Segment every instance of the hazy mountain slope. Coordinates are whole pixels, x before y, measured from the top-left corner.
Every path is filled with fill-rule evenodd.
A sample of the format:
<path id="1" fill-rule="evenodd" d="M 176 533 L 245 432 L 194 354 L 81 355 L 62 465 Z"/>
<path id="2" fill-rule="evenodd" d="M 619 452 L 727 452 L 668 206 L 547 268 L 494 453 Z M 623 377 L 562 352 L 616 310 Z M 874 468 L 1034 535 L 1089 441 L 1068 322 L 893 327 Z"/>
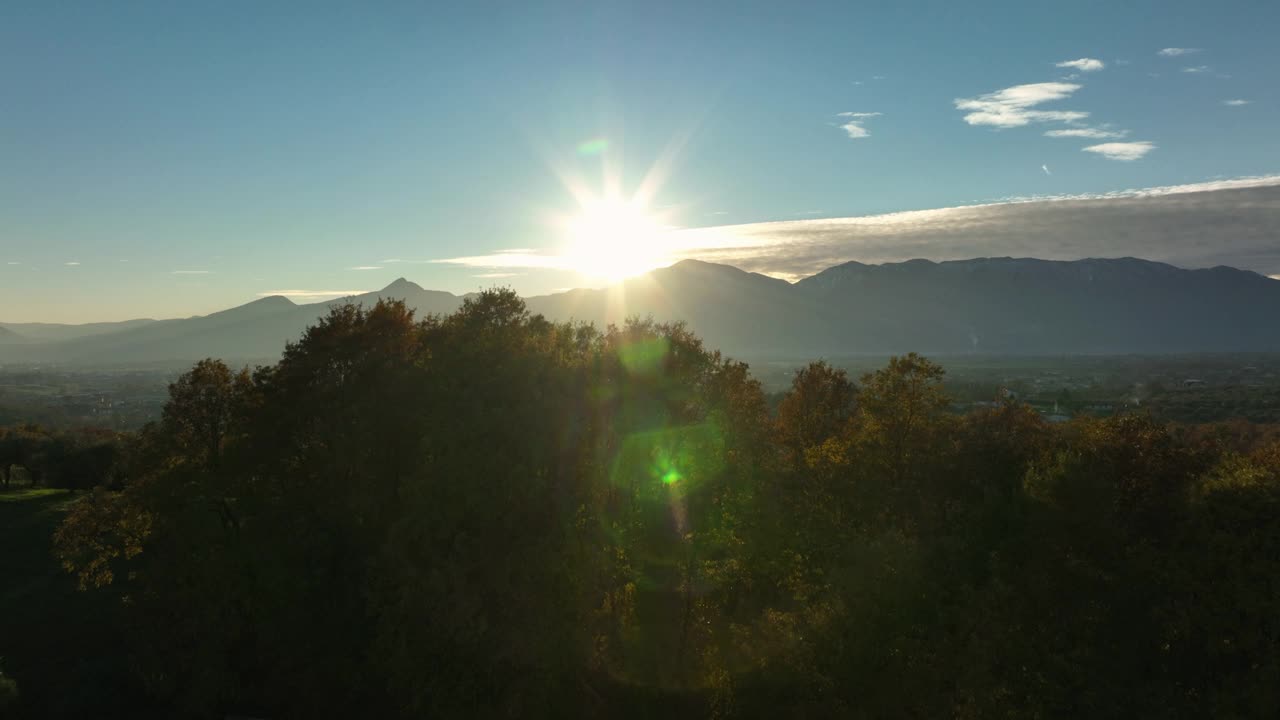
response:
<path id="1" fill-rule="evenodd" d="M 117 363 L 187 362 L 207 357 L 218 357 L 243 361 L 270 361 L 278 357 L 288 341 L 297 340 L 306 328 L 327 313 L 329 305 L 350 301 L 370 306 L 382 298 L 403 299 L 421 315 L 453 312 L 461 303 L 461 299 L 447 292 L 425 290 L 414 283 L 400 279 L 382 290 L 340 300 L 298 305 L 282 296 L 267 297 L 233 308 L 208 315 L 183 319 L 152 321 L 106 333 L 46 343 L 7 344 L 0 358 L 12 362 L 54 362 L 74 364 Z"/>
<path id="2" fill-rule="evenodd" d="M 432 314 L 445 314 L 454 312 L 462 303 L 462 298 L 447 292 L 427 290 L 418 285 L 403 278 L 399 278 L 382 290 L 344 298 L 336 301 L 326 301 L 303 306 L 317 308 L 319 314 L 323 314 L 328 306 L 349 301 L 369 307 L 377 303 L 381 299 L 396 299 L 405 301 L 407 306 L 415 310 L 419 318 Z"/>
<path id="3" fill-rule="evenodd" d="M 50 342 L 111 333 L 156 322 L 151 319 L 135 319 L 118 322 L 108 322 L 77 324 L 37 323 L 0 323 L 0 330 L 10 330 L 25 341 Z"/>
<path id="4" fill-rule="evenodd" d="M 876 266 L 848 263 L 798 282 L 795 289 L 817 300 L 833 346 L 852 351 L 898 351 L 909 348 L 938 352 L 1172 352 L 1280 350 L 1280 326 L 1268 319 L 1280 311 L 1280 283 L 1251 272 L 1227 268 L 1188 270 L 1134 258 L 1049 261 L 1032 259 L 988 258 L 937 263 L 922 260 Z"/>
<path id="5" fill-rule="evenodd" d="M 558 320 L 586 321 L 601 326 L 611 323 L 620 324 L 629 316 L 651 316 L 660 321 L 684 320 L 702 337 L 709 347 L 757 353 L 791 351 L 807 352 L 819 348 L 821 331 L 796 321 L 812 311 L 809 300 L 785 281 L 727 266 L 692 260 L 687 260 L 626 281 L 617 287 L 600 290 L 578 290 L 527 299 L 530 310 Z"/>
<path id="6" fill-rule="evenodd" d="M 861 353 L 1017 353 L 1022 354 L 1280 351 L 1280 281 L 1232 268 L 1189 270 L 1134 258 L 1067 261 L 1003 258 L 939 262 L 920 260 L 880 265 L 845 263 L 794 284 L 724 265 L 688 260 L 603 290 L 585 289 L 527 299 L 530 310 L 557 320 L 585 321 L 601 326 L 635 316 L 684 321 L 710 345 L 733 355 L 807 357 Z M 455 311 L 464 298 L 399 279 L 382 290 L 336 301 L 297 305 L 283 297 L 269 297 L 208 316 L 150 322 L 107 333 L 53 342 L 0 342 L 0 361 L 87 364 L 188 362 L 212 355 L 238 361 L 272 360 L 335 303 L 353 301 L 369 306 L 381 298 L 403 299 L 421 316 Z"/>
<path id="7" fill-rule="evenodd" d="M 294 339 L 318 313 L 301 314 L 299 307 L 284 297 L 269 297 L 213 314 L 184 319 L 164 320 L 107 334 L 79 338 L 28 348 L 32 353 L 27 359 L 83 364 L 99 362 L 157 362 L 193 360 L 211 356 L 233 358 L 272 358 L 280 353 L 286 340 Z"/>

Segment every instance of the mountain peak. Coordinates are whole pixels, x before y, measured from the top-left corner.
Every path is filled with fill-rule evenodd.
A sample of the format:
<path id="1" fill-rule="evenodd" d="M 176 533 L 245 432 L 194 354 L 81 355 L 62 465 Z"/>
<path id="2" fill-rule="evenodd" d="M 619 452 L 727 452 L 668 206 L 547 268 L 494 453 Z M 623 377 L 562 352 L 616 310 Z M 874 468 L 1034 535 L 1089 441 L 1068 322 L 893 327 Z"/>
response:
<path id="1" fill-rule="evenodd" d="M 253 306 L 262 307 L 283 306 L 287 305 L 292 306 L 296 304 L 288 297 L 281 295 L 270 295 L 247 303 L 241 307 L 248 307 Z"/>
<path id="2" fill-rule="evenodd" d="M 408 280 L 404 277 L 400 277 L 380 291 L 381 294 L 388 294 L 412 292 L 422 292 L 423 288 L 417 284 Z"/>

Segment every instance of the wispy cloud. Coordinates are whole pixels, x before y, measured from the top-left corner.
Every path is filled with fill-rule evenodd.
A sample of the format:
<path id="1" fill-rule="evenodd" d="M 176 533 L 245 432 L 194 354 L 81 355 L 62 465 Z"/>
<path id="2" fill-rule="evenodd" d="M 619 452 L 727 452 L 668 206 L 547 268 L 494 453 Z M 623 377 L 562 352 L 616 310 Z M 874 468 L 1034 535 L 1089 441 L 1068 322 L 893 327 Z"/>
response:
<path id="1" fill-rule="evenodd" d="M 175 270 L 171 271 L 171 274 L 178 275 L 203 275 L 212 274 L 212 271 L 208 270 Z"/>
<path id="2" fill-rule="evenodd" d="M 12 266 L 19 265 L 22 264 L 18 261 L 8 261 L 6 264 Z"/>
<path id="3" fill-rule="evenodd" d="M 391 259 L 386 259 L 379 261 L 383 264 L 389 264 L 403 262 L 398 258 L 393 258 Z"/>
<path id="4" fill-rule="evenodd" d="M 1099 154 L 1109 159 L 1123 161 L 1134 161 L 1140 159 L 1158 147 L 1151 142 L 1147 141 L 1135 141 L 1133 142 L 1121 142 L 1105 143 L 1084 147 L 1083 151 Z"/>
<path id="5" fill-rule="evenodd" d="M 360 271 L 364 271 L 379 270 L 384 268 L 380 265 L 378 266 L 366 265 L 364 266 L 357 266 L 349 267 L 348 270 Z"/>
<path id="6" fill-rule="evenodd" d="M 1168 47 L 1158 51 L 1157 55 L 1164 57 L 1178 57 L 1197 53 L 1201 52 L 1201 48 L 1192 48 Z"/>
<path id="7" fill-rule="evenodd" d="M 519 276 L 521 273 L 499 272 L 494 272 L 490 273 L 474 274 L 472 277 L 485 279 L 493 279 L 515 277 Z"/>
<path id="8" fill-rule="evenodd" d="M 1105 63 L 1101 60 L 1090 58 L 1080 58 L 1080 59 L 1064 61 L 1056 63 L 1056 67 L 1063 68 L 1072 68 L 1084 72 L 1092 72 L 1099 71 L 1105 68 Z"/>
<path id="9" fill-rule="evenodd" d="M 70 261 L 63 263 L 67 266 L 80 266 L 81 264 L 80 262 L 76 261 Z"/>
<path id="10" fill-rule="evenodd" d="M 1242 99 L 1229 99 L 1223 101 L 1223 105 L 1235 107 L 1251 104 L 1252 100 Z"/>
<path id="11" fill-rule="evenodd" d="M 560 255 L 539 253 L 534 251 L 520 252 L 500 252 L 486 255 L 465 256 L 428 261 L 437 264 L 448 264 L 480 268 L 529 268 L 552 269 L 573 269 L 574 265 L 570 258 Z"/>
<path id="12" fill-rule="evenodd" d="M 1042 164 L 1041 168 L 1044 173 L 1044 174 L 1049 175 L 1053 175 L 1052 174 L 1047 164 Z"/>
<path id="13" fill-rule="evenodd" d="M 372 291 L 366 290 L 317 290 L 295 289 L 288 289 L 286 290 L 274 290 L 258 293 L 259 297 L 282 296 L 292 298 L 314 299 L 343 297 L 363 294 Z"/>
<path id="14" fill-rule="evenodd" d="M 1181 72 L 1194 74 L 1207 73 L 1212 69 L 1206 65 L 1201 65 L 1199 66 L 1190 66 L 1182 68 Z"/>
<path id="15" fill-rule="evenodd" d="M 1069 128 L 1052 130 L 1043 133 L 1046 137 L 1061 138 L 1076 138 L 1099 139 L 1120 138 L 1127 135 L 1129 131 L 1119 131 L 1102 128 Z"/>
<path id="16" fill-rule="evenodd" d="M 1061 82 L 1046 82 L 1014 86 L 973 98 L 961 98 L 954 101 L 956 109 L 969 112 L 963 117 L 967 124 L 1008 128 L 1024 126 L 1034 122 L 1070 122 L 1082 120 L 1088 117 L 1089 113 L 1080 111 L 1042 110 L 1034 109 L 1039 105 L 1068 98 L 1082 86 L 1078 84 Z"/>
<path id="17" fill-rule="evenodd" d="M 856 139 L 868 137 L 870 133 L 864 126 L 865 121 L 870 118 L 877 117 L 882 114 L 878 112 L 841 112 L 838 116 L 847 120 L 840 127 L 845 130 L 848 135 L 851 139 Z"/>

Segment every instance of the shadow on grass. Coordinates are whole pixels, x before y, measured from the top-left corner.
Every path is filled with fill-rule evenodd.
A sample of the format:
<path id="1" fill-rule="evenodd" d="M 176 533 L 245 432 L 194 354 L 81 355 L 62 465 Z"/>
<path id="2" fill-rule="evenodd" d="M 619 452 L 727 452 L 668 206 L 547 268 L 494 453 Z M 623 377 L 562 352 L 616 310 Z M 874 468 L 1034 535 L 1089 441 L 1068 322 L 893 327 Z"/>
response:
<path id="1" fill-rule="evenodd" d="M 122 655 L 124 632 L 118 607 L 108 594 L 76 591 L 74 580 L 62 570 L 52 552 L 52 535 L 69 507 L 85 494 L 62 490 L 37 488 L 0 490 L 0 652 L 4 673 L 17 682 L 20 696 L 17 706 L 0 711 L 6 717 L 102 717 L 134 714 L 141 701 L 128 672 L 127 660 Z"/>

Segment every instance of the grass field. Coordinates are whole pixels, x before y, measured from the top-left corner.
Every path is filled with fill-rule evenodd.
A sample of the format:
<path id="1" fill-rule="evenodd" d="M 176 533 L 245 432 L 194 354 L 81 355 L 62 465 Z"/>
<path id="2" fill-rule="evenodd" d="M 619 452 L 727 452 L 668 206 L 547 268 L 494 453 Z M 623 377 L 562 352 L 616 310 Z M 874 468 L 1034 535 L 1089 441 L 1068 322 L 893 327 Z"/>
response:
<path id="1" fill-rule="evenodd" d="M 136 702 L 124 688 L 130 687 L 125 659 L 117 655 L 122 631 L 114 608 L 104 595 L 77 592 L 72 579 L 63 572 L 51 552 L 51 536 L 67 509 L 79 498 L 69 491 L 52 489 L 0 489 L 0 651 L 4 672 L 18 684 L 19 699 L 15 706 L 0 709 L 3 717 L 114 717 Z M 118 700 L 124 705 L 103 707 L 102 698 Z"/>

